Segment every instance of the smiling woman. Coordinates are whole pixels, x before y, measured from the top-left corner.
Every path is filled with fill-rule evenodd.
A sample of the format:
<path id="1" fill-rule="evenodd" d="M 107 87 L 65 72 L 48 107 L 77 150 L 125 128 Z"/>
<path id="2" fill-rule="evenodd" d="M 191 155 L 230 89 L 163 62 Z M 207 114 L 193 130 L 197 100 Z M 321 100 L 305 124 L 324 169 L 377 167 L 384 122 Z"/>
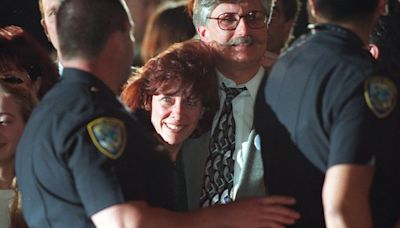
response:
<path id="1" fill-rule="evenodd" d="M 213 60 L 213 54 L 211 50 L 199 40 L 191 40 L 173 45 L 156 57 L 149 60 L 143 67 L 138 70 L 125 87 L 121 95 L 122 99 L 132 111 L 139 113 L 141 109 L 146 111 L 145 118 L 150 119 L 154 129 L 164 142 L 169 152 L 172 161 L 176 160 L 181 146 L 184 141 L 190 137 L 195 137 L 210 129 L 212 119 L 219 104 L 216 75 Z"/>
<path id="2" fill-rule="evenodd" d="M 16 194 L 16 190 L 12 188 L 12 182 L 15 176 L 14 166 L 15 154 L 17 145 L 26 123 L 30 114 L 37 102 L 34 96 L 29 91 L 22 87 L 11 87 L 5 83 L 0 83 L 0 227 L 10 227 L 10 220 L 11 204 Z M 15 224 L 20 222 L 23 217 L 18 217 L 20 209 L 19 210 L 16 204 L 13 209 L 13 217 L 12 221 L 14 225 L 13 227 L 22 227 Z"/>
<path id="3" fill-rule="evenodd" d="M 122 93 L 121 98 L 143 123 L 148 123 L 149 128 L 153 129 L 157 138 L 163 142 L 171 160 L 174 172 L 173 184 L 177 190 L 175 200 L 176 210 L 181 211 L 187 210 L 186 187 L 181 148 L 183 143 L 191 137 L 199 136 L 210 129 L 213 117 L 219 105 L 217 79 L 213 59 L 213 54 L 209 48 L 200 41 L 196 40 L 191 40 L 172 45 L 165 51 L 148 61 L 143 67 L 138 69 L 134 76 L 129 81 Z"/>

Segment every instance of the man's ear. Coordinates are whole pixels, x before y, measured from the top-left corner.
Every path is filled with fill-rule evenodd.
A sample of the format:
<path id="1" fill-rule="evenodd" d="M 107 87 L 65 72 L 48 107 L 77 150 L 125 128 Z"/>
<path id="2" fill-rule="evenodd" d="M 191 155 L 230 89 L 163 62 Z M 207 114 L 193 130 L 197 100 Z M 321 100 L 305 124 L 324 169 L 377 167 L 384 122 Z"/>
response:
<path id="1" fill-rule="evenodd" d="M 197 29 L 198 35 L 199 33 L 200 40 L 207 43 L 208 41 L 209 43 L 209 38 L 208 31 L 206 27 L 207 26 L 199 26 Z"/>
<path id="2" fill-rule="evenodd" d="M 47 27 L 46 23 L 44 19 L 41 19 L 40 22 L 44 30 L 45 34 L 49 41 L 50 41 L 50 37 L 49 36 Z"/>

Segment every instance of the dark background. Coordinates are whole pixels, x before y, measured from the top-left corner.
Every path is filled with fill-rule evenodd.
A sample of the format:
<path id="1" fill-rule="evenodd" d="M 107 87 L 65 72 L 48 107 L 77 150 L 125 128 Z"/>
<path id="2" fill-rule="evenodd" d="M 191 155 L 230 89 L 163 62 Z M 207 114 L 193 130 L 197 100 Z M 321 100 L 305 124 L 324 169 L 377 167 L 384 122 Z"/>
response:
<path id="1" fill-rule="evenodd" d="M 38 7 L 38 0 L 0 0 L 0 26 L 9 25 L 17 25 L 24 28 L 32 34 L 49 50 L 51 50 L 51 45 L 48 41 L 40 24 L 40 15 Z"/>

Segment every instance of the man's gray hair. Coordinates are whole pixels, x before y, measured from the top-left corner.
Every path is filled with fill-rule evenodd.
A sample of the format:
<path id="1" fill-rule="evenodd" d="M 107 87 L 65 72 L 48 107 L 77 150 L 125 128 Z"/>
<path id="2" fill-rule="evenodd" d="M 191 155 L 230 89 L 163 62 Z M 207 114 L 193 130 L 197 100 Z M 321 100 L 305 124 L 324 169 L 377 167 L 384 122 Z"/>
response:
<path id="1" fill-rule="evenodd" d="M 193 24 L 195 25 L 196 29 L 200 26 L 205 26 L 207 22 L 207 17 L 209 17 L 212 12 L 219 4 L 224 3 L 239 3 L 243 0 L 195 0 L 193 8 Z M 271 9 L 271 4 L 272 0 L 260 0 L 268 16 L 270 15 Z"/>

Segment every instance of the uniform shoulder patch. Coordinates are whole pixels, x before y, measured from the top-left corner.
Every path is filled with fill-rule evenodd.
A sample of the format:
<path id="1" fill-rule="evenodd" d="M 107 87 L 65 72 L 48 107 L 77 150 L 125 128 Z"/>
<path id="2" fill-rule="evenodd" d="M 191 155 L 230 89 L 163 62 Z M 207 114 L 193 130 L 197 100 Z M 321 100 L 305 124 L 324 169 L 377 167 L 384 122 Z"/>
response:
<path id="1" fill-rule="evenodd" d="M 396 85 L 389 78 L 377 76 L 376 77 L 372 77 L 365 81 L 364 86 L 364 97 L 369 108 L 378 118 L 384 118 L 391 114 L 396 106 L 398 93 Z"/>
<path id="2" fill-rule="evenodd" d="M 125 149 L 126 145 L 126 128 L 124 122 L 118 119 L 110 117 L 101 117 L 93 120 L 87 124 L 87 129 L 91 139 L 94 144 L 99 151 L 108 157 L 115 160 L 120 157 L 123 153 Z"/>

